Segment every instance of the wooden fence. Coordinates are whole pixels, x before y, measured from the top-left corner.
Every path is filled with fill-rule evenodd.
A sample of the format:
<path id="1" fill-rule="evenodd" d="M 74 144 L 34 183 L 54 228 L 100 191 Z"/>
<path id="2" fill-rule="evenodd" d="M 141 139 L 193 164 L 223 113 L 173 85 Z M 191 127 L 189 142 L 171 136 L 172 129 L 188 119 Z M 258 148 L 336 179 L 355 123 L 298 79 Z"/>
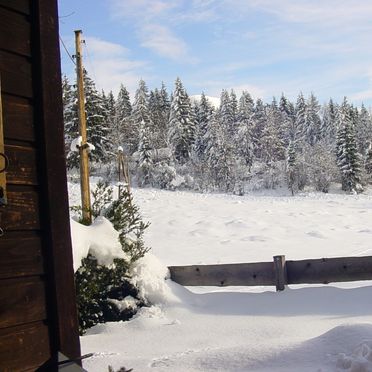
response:
<path id="1" fill-rule="evenodd" d="M 372 256 L 312 259 L 293 261 L 286 261 L 284 256 L 274 256 L 273 262 L 244 263 L 208 265 L 176 266 L 169 267 L 172 280 L 182 285 L 189 286 L 276 286 L 277 291 L 284 290 L 286 284 L 327 284 L 331 282 L 342 282 L 368 280 L 372 280 Z"/>

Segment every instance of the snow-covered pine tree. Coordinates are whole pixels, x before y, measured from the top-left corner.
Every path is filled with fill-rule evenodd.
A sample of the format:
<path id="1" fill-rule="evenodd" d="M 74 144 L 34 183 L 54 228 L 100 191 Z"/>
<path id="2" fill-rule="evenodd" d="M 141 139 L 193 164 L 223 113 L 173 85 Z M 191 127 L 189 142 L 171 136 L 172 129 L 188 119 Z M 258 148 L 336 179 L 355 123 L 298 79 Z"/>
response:
<path id="1" fill-rule="evenodd" d="M 348 104 L 346 96 L 339 110 L 339 121 L 338 126 L 336 147 L 337 151 L 337 164 L 341 172 L 342 184 L 342 189 L 345 191 L 358 193 L 363 191 L 360 178 L 361 172 L 360 156 L 357 151 L 355 132 L 352 115 L 353 108 Z"/>
<path id="2" fill-rule="evenodd" d="M 168 142 L 173 154 L 175 160 L 180 164 L 184 164 L 189 160 L 194 140 L 195 130 L 195 123 L 194 125 L 190 100 L 181 82 L 180 78 L 177 78 L 175 84 L 175 89 L 173 93 L 173 98 L 171 104 L 168 129 Z"/>
<path id="3" fill-rule="evenodd" d="M 220 105 L 218 111 L 219 120 L 222 128 L 225 134 L 229 139 L 233 138 L 235 131 L 235 122 L 236 114 L 234 113 L 235 103 L 233 103 L 229 94 L 226 90 L 222 90 L 220 98 Z M 236 100 L 236 95 L 235 98 Z"/>
<path id="4" fill-rule="evenodd" d="M 305 133 L 307 143 L 311 146 L 313 146 L 320 140 L 321 136 L 321 120 L 319 114 L 320 106 L 314 94 L 312 92 L 309 98 L 306 105 L 305 114 Z"/>
<path id="5" fill-rule="evenodd" d="M 286 173 L 287 184 L 288 186 L 293 196 L 298 187 L 297 183 L 298 183 L 296 157 L 296 151 L 294 142 L 290 141 L 287 151 L 286 168 Z"/>
<path id="6" fill-rule="evenodd" d="M 134 149 L 138 150 L 139 148 L 140 133 L 141 123 L 144 122 L 144 127 L 151 133 L 153 128 L 153 124 L 151 120 L 149 105 L 148 89 L 144 80 L 140 79 L 139 86 L 135 94 L 135 98 L 132 111 L 132 135 L 132 144 Z M 151 142 L 151 138 L 147 137 L 147 139 L 151 148 L 155 148 Z"/>
<path id="7" fill-rule="evenodd" d="M 153 149 L 150 144 L 149 138 L 151 133 L 150 131 L 149 122 L 146 123 L 143 119 L 140 124 L 139 141 L 138 154 L 139 152 L 138 169 L 138 184 L 141 186 L 145 186 L 151 184 L 152 174 L 152 155 L 151 153 Z"/>
<path id="8" fill-rule="evenodd" d="M 266 114 L 267 120 L 266 125 L 263 130 L 261 139 L 262 153 L 261 152 L 262 159 L 268 166 L 279 160 L 284 160 L 285 151 L 284 144 L 281 138 L 280 131 L 280 124 L 281 116 L 275 98 L 274 98 L 271 105 L 267 105 L 266 110 Z"/>
<path id="9" fill-rule="evenodd" d="M 93 81 L 88 75 L 86 71 L 84 71 L 84 82 L 85 102 L 85 106 L 87 125 L 87 141 L 95 146 L 95 150 L 90 153 L 91 160 L 97 162 L 105 162 L 109 160 L 109 156 L 108 149 L 109 151 L 108 133 L 109 129 L 108 124 L 105 120 L 105 111 L 104 102 L 102 96 L 99 94 Z"/>
<path id="10" fill-rule="evenodd" d="M 369 183 L 370 182 L 372 181 L 372 143 L 369 143 L 368 149 L 366 150 L 365 163 L 364 162 L 365 169 L 369 179 Z"/>
<path id="11" fill-rule="evenodd" d="M 124 152 L 132 154 L 136 149 L 136 137 L 137 133 L 134 133 L 133 128 L 131 124 L 131 119 L 132 107 L 128 90 L 121 84 L 115 106 L 114 132 L 113 134 L 116 138 L 116 143 L 124 148 Z"/>
<path id="12" fill-rule="evenodd" d="M 321 128 L 320 132 L 322 141 L 328 145 L 332 151 L 334 147 L 335 143 L 337 127 L 337 114 L 338 110 L 332 99 L 330 99 L 328 104 L 324 106 L 323 111 L 323 115 L 321 123 Z"/>
<path id="13" fill-rule="evenodd" d="M 150 114 L 154 129 L 152 134 L 154 147 L 158 149 L 166 147 L 167 142 L 166 141 L 167 137 L 166 137 L 168 121 L 169 117 L 169 112 L 170 104 L 168 94 L 165 87 L 164 83 L 162 83 L 162 87 L 160 90 L 157 88 L 150 92 L 149 101 L 149 108 Z"/>
<path id="14" fill-rule="evenodd" d="M 65 149 L 66 156 L 67 162 L 67 168 L 72 169 L 70 168 L 78 167 L 79 161 L 78 154 L 75 152 L 71 152 L 71 143 L 74 139 L 78 137 L 78 121 L 77 106 L 76 102 L 77 98 L 76 94 L 76 90 L 74 90 L 67 77 L 63 75 L 62 82 L 62 93 L 63 109 L 64 127 Z"/>
<path id="15" fill-rule="evenodd" d="M 267 118 L 265 108 L 262 99 L 257 99 L 254 111 L 253 120 L 253 126 L 252 137 L 254 148 L 254 154 L 257 159 L 262 160 L 263 158 L 263 152 L 262 135 L 267 122 Z"/>
<path id="16" fill-rule="evenodd" d="M 196 108 L 196 122 L 195 120 L 196 126 L 195 135 L 194 152 L 197 159 L 203 161 L 205 157 L 205 154 L 207 146 L 207 137 L 206 137 L 208 130 L 210 121 L 214 112 L 214 109 L 212 105 L 206 97 L 202 91 L 200 102 L 197 103 Z"/>
<path id="17" fill-rule="evenodd" d="M 356 137 L 358 149 L 359 153 L 365 155 L 369 147 L 369 144 L 372 143 L 372 120 L 371 116 L 368 111 L 362 103 L 362 105 L 358 117 L 356 125 Z"/>
<path id="18" fill-rule="evenodd" d="M 295 110 L 293 104 L 285 97 L 283 92 L 279 102 L 279 110 L 281 113 L 281 137 L 285 145 L 288 149 L 290 142 L 296 141 L 295 118 Z"/>
<path id="19" fill-rule="evenodd" d="M 292 129 L 290 136 L 291 139 L 296 145 L 299 149 L 303 147 L 303 143 L 305 138 L 306 130 L 306 103 L 304 98 L 302 92 L 298 96 L 295 108 L 295 115 L 294 126 Z"/>
<path id="20" fill-rule="evenodd" d="M 207 133 L 207 160 L 210 178 L 211 181 L 214 188 L 223 191 L 230 192 L 234 190 L 235 182 L 234 167 L 235 169 L 235 160 L 234 153 L 231 142 L 227 138 L 225 134 L 225 128 L 222 127 L 220 120 L 220 116 L 216 113 L 211 119 L 208 132 Z"/>
<path id="21" fill-rule="evenodd" d="M 236 137 L 236 142 L 237 152 L 240 157 L 245 165 L 250 169 L 253 163 L 253 140 L 252 135 L 254 124 L 253 125 L 254 106 L 254 102 L 252 98 L 248 92 L 243 91 L 239 101 L 238 116 L 238 129 Z"/>

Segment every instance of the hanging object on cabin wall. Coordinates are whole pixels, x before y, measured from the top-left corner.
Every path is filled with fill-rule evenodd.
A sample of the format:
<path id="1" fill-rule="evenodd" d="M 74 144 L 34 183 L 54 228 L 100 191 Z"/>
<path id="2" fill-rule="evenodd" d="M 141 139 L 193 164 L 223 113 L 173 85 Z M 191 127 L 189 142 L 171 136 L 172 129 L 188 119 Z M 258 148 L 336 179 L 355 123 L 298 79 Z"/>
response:
<path id="1" fill-rule="evenodd" d="M 9 161 L 7 157 L 4 152 L 5 151 L 4 146 L 3 122 L 2 102 L 1 97 L 1 76 L 0 78 L 0 207 L 6 205 L 7 203 L 6 190 L 6 170 L 9 164 Z M 0 236 L 2 235 L 2 231 L 0 231 Z"/>

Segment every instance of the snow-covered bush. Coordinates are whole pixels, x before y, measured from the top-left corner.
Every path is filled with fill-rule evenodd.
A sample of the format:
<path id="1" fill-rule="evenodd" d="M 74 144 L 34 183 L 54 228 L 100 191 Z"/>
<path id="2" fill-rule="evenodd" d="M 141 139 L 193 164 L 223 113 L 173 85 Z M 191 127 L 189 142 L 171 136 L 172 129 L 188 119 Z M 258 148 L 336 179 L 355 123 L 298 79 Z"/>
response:
<path id="1" fill-rule="evenodd" d="M 126 260 L 122 259 L 115 259 L 113 264 L 108 267 L 104 265 L 99 265 L 95 257 L 90 255 L 82 260 L 82 264 L 75 274 L 76 294 L 79 318 L 79 330 L 82 335 L 86 329 L 100 323 L 111 321 L 122 321 L 130 319 L 136 312 L 137 308 L 143 304 L 138 297 L 138 291 L 130 282 L 130 278 L 128 274 L 130 266 Z M 126 306 L 117 306 L 124 304 Z"/>
<path id="2" fill-rule="evenodd" d="M 165 162 L 159 162 L 154 169 L 154 186 L 158 187 L 162 189 L 170 190 L 174 190 L 173 181 L 175 180 L 176 176 L 176 171 L 174 167 L 169 165 Z"/>
<path id="3" fill-rule="evenodd" d="M 138 298 L 138 293 L 136 289 L 130 282 L 129 270 L 134 262 L 145 255 L 149 248 L 145 247 L 142 235 L 149 224 L 142 221 L 138 208 L 134 203 L 129 190 L 125 187 L 119 190 L 118 198 L 113 201 L 113 190 L 108 183 L 100 181 L 92 192 L 94 200 L 92 204 L 92 213 L 94 217 L 102 215 L 110 221 L 113 227 L 112 231 L 117 233 L 116 237 L 119 241 L 123 252 L 112 261 L 107 263 L 97 259 L 103 254 L 97 247 L 92 247 L 87 256 L 81 260 L 81 265 L 75 273 L 75 278 L 80 332 L 83 333 L 88 328 L 96 324 L 108 321 L 127 320 L 135 313 L 137 306 L 144 305 Z M 107 220 L 103 219 L 109 224 Z"/>

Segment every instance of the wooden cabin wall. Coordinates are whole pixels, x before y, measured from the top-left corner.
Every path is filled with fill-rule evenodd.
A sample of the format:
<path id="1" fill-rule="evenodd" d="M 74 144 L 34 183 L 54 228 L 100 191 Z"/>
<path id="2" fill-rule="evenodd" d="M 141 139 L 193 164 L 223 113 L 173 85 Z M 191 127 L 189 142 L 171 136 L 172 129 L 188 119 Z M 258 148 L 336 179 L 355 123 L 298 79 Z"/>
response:
<path id="1" fill-rule="evenodd" d="M 64 153 L 57 5 L 55 0 L 0 0 L 0 62 L 1 92 L 3 111 L 5 153 L 9 159 L 9 167 L 6 172 L 8 204 L 0 209 L 0 227 L 6 232 L 0 239 L 0 371 L 19 371 L 34 370 L 52 358 L 60 350 L 72 358 L 80 355 L 74 290 Z"/>

